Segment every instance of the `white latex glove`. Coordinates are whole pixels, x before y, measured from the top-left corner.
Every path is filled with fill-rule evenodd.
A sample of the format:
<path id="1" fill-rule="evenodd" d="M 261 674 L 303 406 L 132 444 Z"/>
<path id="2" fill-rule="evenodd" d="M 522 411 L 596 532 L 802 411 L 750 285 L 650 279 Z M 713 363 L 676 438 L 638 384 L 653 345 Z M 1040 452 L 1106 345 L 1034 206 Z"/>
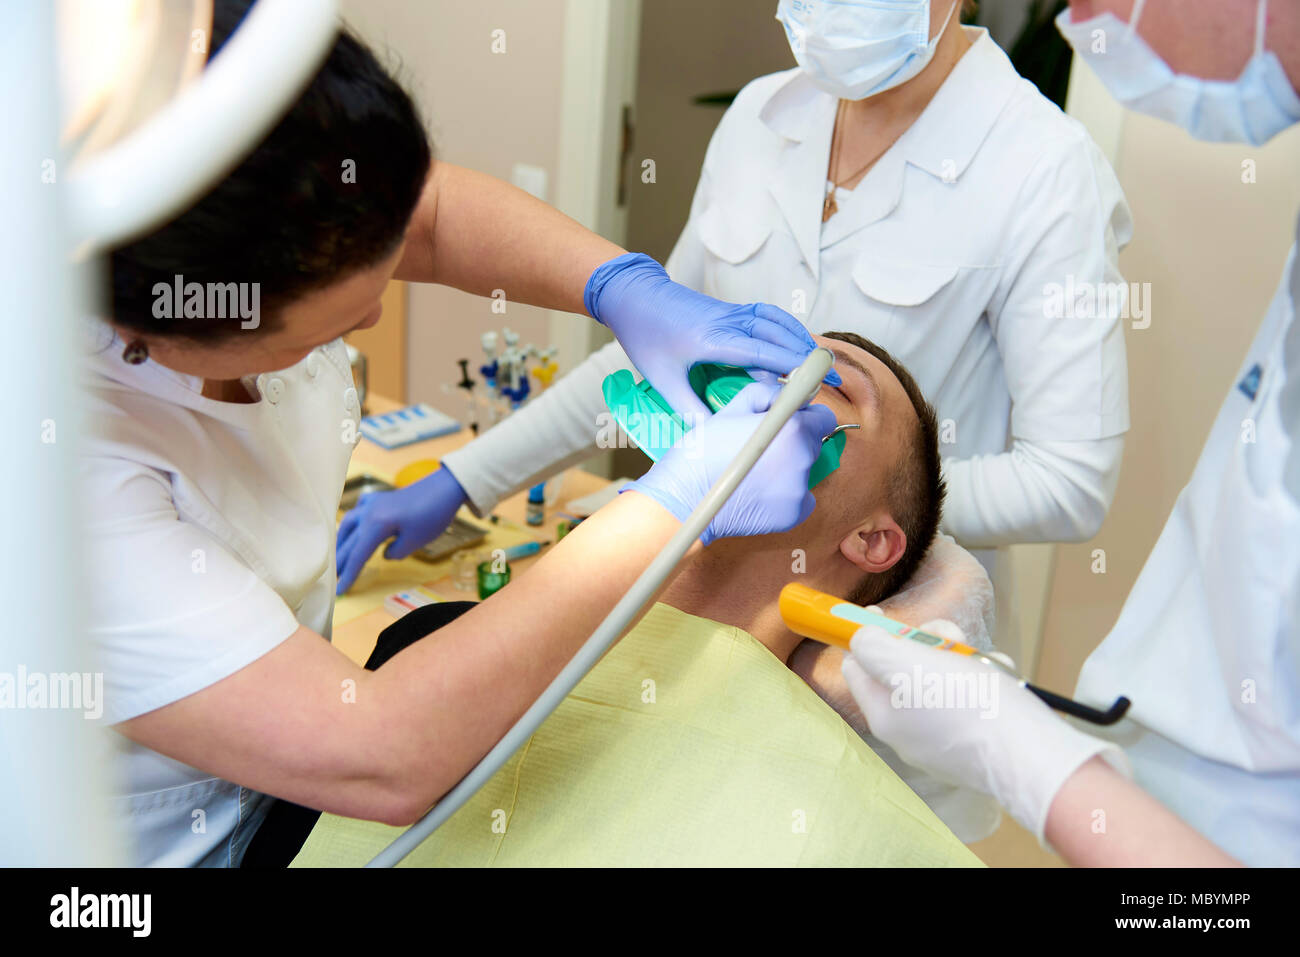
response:
<path id="1" fill-rule="evenodd" d="M 1002 671 L 973 659 L 893 636 L 876 626 L 860 628 L 843 663 L 844 676 L 874 735 L 892 746 L 905 761 L 954 784 L 991 795 L 1042 844 L 1048 810 L 1059 789 L 1081 765 L 1095 755 L 1101 755 L 1125 775 L 1131 773 L 1122 751 L 1115 745 L 1083 733 L 1056 716 L 1048 706 Z M 962 632 L 949 621 L 937 620 L 921 625 L 921 630 L 946 638 L 965 642 Z M 964 700 L 954 692 L 959 688 L 966 692 Z"/>

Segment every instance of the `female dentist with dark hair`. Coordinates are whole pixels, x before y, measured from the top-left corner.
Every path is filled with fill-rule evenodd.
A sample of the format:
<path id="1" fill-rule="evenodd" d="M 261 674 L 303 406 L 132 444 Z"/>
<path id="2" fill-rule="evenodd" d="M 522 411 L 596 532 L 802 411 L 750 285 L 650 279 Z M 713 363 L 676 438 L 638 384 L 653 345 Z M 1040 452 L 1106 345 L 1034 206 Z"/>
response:
<path id="1" fill-rule="evenodd" d="M 676 450 L 635 486 L 549 552 L 527 576 L 372 673 L 355 666 L 327 642 L 335 588 L 335 517 L 360 411 L 340 336 L 380 320 L 380 294 L 390 278 L 443 283 L 480 294 L 504 287 L 514 300 L 591 315 L 609 327 L 666 397 L 685 393 L 687 365 L 705 359 L 787 373 L 814 347 L 800 325 L 775 307 L 728 305 L 675 285 L 649 257 L 630 255 L 517 189 L 465 169 L 435 162 L 411 101 L 360 42 L 344 33 L 296 104 L 261 144 L 191 209 L 111 254 L 111 309 L 86 323 L 84 370 L 88 410 L 81 461 L 91 642 L 105 676 L 105 713 L 120 790 L 111 800 L 140 864 L 238 866 L 274 795 L 303 805 L 396 824 L 412 822 L 465 774 L 529 706 L 677 529 L 755 428 L 776 387 L 756 384 L 742 401 L 702 423 L 698 451 Z M 790 529 L 810 512 L 807 474 L 835 417 L 822 405 L 798 411 L 705 534 L 704 539 Z M 216 56 L 250 4 L 217 0 L 212 47 Z M 223 290 L 225 309 L 211 310 L 213 288 Z M 339 175 L 350 159 L 356 180 Z"/>

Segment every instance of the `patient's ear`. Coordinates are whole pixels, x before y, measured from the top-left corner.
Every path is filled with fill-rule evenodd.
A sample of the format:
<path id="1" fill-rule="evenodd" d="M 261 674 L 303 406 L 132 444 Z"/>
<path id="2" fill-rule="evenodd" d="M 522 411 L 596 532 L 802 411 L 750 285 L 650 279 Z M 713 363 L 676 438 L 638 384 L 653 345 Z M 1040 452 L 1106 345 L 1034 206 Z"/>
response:
<path id="1" fill-rule="evenodd" d="M 881 573 L 893 567 L 906 551 L 906 535 L 888 513 L 875 517 L 852 531 L 840 543 L 841 555 L 863 571 L 869 573 Z"/>

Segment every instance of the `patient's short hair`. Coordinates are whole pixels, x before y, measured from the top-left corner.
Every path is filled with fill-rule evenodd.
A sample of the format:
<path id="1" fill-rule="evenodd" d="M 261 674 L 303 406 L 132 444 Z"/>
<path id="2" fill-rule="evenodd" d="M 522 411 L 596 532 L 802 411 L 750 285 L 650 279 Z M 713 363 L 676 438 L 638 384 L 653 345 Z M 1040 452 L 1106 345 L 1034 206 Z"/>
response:
<path id="1" fill-rule="evenodd" d="M 860 348 L 875 357 L 891 371 L 902 385 L 916 414 L 916 423 L 910 431 L 906 448 L 891 472 L 886 494 L 891 513 L 906 537 L 905 551 L 900 559 L 886 572 L 867 575 L 848 598 L 859 605 L 875 604 L 902 588 L 922 561 L 938 530 L 945 491 L 941 470 L 937 415 L 908 370 L 883 348 L 856 334 L 844 332 L 828 332 L 824 336 Z"/>

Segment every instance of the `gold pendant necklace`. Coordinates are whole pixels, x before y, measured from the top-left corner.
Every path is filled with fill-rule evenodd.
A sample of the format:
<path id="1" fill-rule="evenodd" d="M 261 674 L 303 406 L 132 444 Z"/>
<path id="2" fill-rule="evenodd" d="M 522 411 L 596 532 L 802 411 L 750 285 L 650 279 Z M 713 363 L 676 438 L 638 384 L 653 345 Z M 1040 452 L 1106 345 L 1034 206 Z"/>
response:
<path id="1" fill-rule="evenodd" d="M 836 187 L 834 182 L 828 182 L 827 189 L 823 205 L 822 218 L 823 223 L 827 222 L 838 210 L 835 194 Z"/>
<path id="2" fill-rule="evenodd" d="M 827 177 L 827 185 L 823 203 L 822 222 L 826 223 L 839 210 L 835 197 L 836 186 L 834 180 L 839 154 L 839 145 L 841 130 L 841 120 L 844 109 L 844 102 L 841 98 L 837 103 L 837 107 L 834 122 Z"/>
<path id="3" fill-rule="evenodd" d="M 865 163 L 850 174 L 841 178 L 837 181 L 835 177 L 840 157 L 840 143 L 845 102 L 841 100 L 837 108 L 829 162 L 827 187 L 823 203 L 822 222 L 826 224 L 838 211 L 838 205 L 834 194 L 841 185 L 852 181 L 867 170 L 892 146 L 893 140 L 891 140 Z"/>

